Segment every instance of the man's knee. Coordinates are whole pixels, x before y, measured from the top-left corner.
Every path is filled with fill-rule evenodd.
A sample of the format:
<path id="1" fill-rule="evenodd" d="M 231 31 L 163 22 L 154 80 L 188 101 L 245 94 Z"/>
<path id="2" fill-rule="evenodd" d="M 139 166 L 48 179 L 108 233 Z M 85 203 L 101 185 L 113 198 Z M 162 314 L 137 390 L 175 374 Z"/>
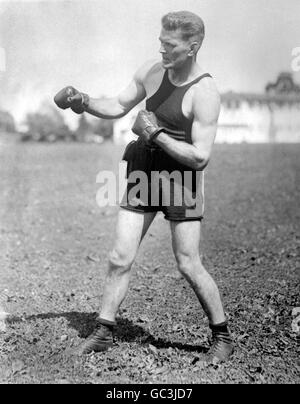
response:
<path id="1" fill-rule="evenodd" d="M 176 256 L 177 266 L 178 264 L 178 270 L 184 275 L 189 277 L 193 275 L 196 271 L 198 273 L 205 269 L 202 266 L 200 255 L 198 254 L 177 253 L 175 256 Z"/>
<path id="2" fill-rule="evenodd" d="M 109 257 L 109 270 L 114 272 L 117 271 L 121 271 L 121 272 L 130 270 L 132 264 L 134 260 L 134 255 L 129 251 L 121 251 L 123 250 L 119 248 L 115 248 L 110 252 Z"/>

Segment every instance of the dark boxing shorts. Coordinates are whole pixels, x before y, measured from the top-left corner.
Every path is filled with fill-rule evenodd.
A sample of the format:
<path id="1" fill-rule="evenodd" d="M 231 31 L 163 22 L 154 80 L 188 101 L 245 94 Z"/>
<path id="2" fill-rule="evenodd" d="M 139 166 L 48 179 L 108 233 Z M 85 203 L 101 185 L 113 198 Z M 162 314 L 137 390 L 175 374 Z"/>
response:
<path id="1" fill-rule="evenodd" d="M 165 219 L 172 221 L 189 221 L 202 220 L 203 216 L 204 202 L 204 173 L 202 172 L 193 170 L 174 159 L 158 146 L 154 144 L 150 146 L 145 143 L 140 137 L 136 142 L 131 142 L 127 147 L 124 154 L 123 160 L 127 161 L 127 187 L 121 202 L 120 206 L 125 209 L 139 213 L 156 212 L 160 211 L 164 213 Z"/>

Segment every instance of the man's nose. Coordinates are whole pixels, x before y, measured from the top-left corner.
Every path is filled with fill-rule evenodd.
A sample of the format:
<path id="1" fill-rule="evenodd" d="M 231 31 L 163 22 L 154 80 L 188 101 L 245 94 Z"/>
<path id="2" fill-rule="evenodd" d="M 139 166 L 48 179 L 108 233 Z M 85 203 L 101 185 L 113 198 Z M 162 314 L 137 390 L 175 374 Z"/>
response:
<path id="1" fill-rule="evenodd" d="M 161 44 L 159 51 L 161 54 L 166 53 L 166 51 L 163 45 Z"/>

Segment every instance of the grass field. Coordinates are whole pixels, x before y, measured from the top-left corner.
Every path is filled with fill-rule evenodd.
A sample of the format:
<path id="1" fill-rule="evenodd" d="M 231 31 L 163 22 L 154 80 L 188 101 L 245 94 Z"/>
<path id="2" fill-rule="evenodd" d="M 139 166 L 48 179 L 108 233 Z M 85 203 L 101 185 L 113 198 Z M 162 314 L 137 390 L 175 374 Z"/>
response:
<path id="1" fill-rule="evenodd" d="M 299 303 L 299 266 L 298 255 L 299 241 L 300 145 L 216 145 L 206 176 L 206 208 L 201 249 L 204 263 L 219 285 L 237 347 L 233 360 L 224 365 L 204 366 L 201 353 L 208 347 L 207 321 L 192 291 L 184 280 L 178 277 L 170 243 L 169 225 L 159 214 L 144 241 L 134 266 L 130 290 L 119 315 L 115 349 L 103 354 L 93 354 L 84 358 L 72 358 L 65 351 L 78 344 L 91 330 L 94 314 L 100 306 L 102 286 L 107 264 L 107 254 L 113 243 L 117 207 L 98 208 L 96 202 L 96 176 L 101 169 L 116 169 L 123 150 L 110 144 L 28 144 L 1 142 L 0 147 L 0 264 L 2 307 L 12 315 L 5 331 L 0 334 L 0 383 L 299 383 L 300 366 L 295 315 Z"/>

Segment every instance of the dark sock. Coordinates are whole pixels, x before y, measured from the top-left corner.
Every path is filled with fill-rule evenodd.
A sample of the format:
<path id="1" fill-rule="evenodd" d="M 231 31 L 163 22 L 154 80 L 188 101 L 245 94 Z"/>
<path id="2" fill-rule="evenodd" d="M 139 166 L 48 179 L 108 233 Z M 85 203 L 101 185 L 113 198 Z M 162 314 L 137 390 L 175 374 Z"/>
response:
<path id="1" fill-rule="evenodd" d="M 98 317 L 96 321 L 101 324 L 106 326 L 110 329 L 112 329 L 116 324 L 116 322 L 108 321 L 110 320 L 103 319 L 99 317 Z"/>
<path id="2" fill-rule="evenodd" d="M 225 322 L 218 324 L 214 324 L 216 325 L 210 324 L 209 326 L 213 333 L 224 333 L 229 335 L 228 323 L 226 320 Z"/>

